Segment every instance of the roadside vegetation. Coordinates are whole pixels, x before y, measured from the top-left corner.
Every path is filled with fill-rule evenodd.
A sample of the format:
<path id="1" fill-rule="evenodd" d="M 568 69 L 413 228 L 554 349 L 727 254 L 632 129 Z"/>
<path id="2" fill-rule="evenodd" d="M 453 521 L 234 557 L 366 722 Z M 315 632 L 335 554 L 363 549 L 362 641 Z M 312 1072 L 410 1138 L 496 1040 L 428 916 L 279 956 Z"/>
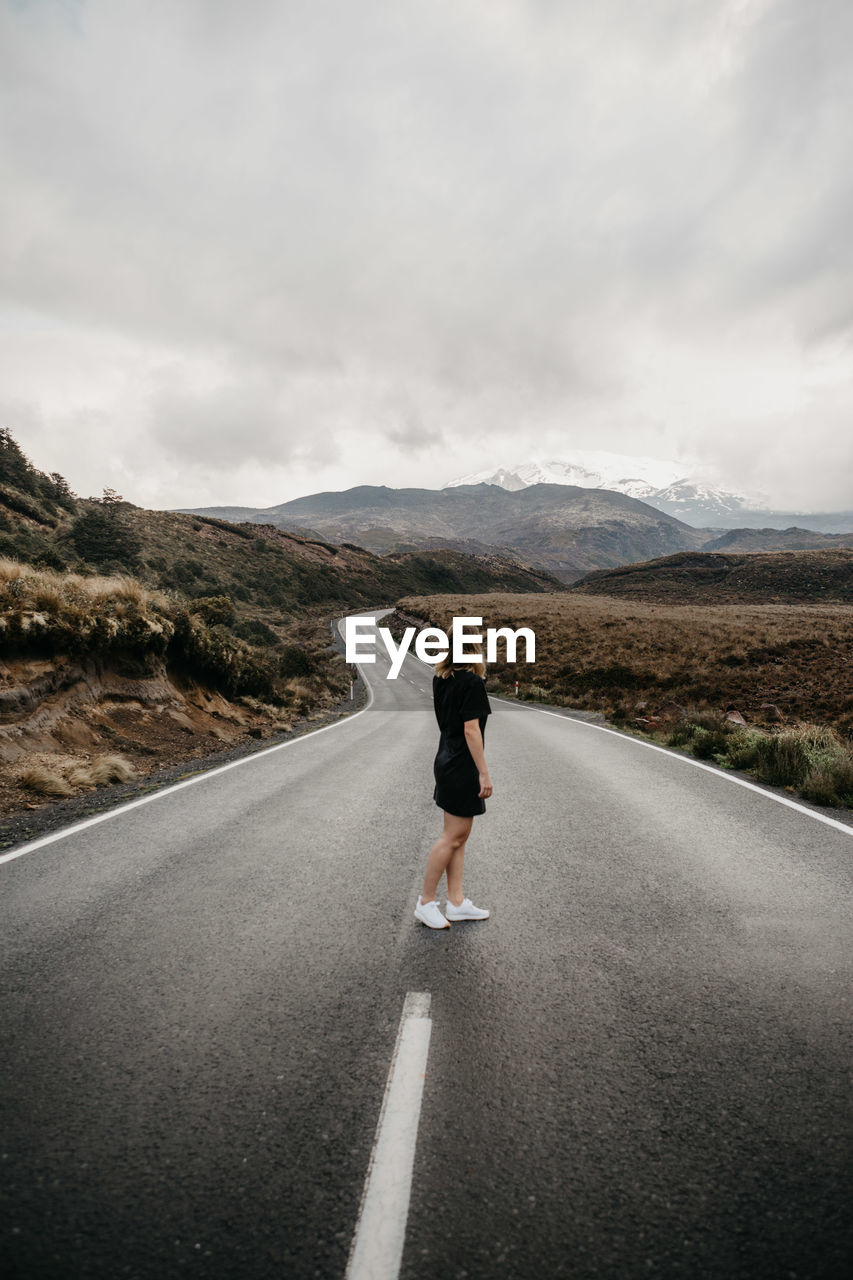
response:
<path id="1" fill-rule="evenodd" d="M 686 750 L 697 758 L 751 774 L 762 782 L 795 790 L 804 798 L 820 805 L 853 807 L 853 747 L 832 727 L 809 724 L 796 725 L 773 732 L 765 729 L 738 725 L 720 714 L 686 715 L 684 721 L 669 728 L 653 731 L 652 736 L 666 745 Z"/>
<path id="2" fill-rule="evenodd" d="M 274 631 L 263 624 L 240 621 L 230 601 L 224 597 L 187 600 L 178 593 L 152 590 L 127 575 L 88 576 L 36 568 L 3 558 L 0 562 L 0 658 L 66 655 L 108 661 L 113 655 L 136 660 L 141 673 L 162 661 L 186 676 L 209 682 L 228 697 L 261 697 L 276 706 L 292 706 L 326 690 L 340 697 L 347 682 L 339 661 L 324 662 L 303 643 L 315 635 L 315 628 L 300 621 Z M 329 636 L 327 628 L 321 632 L 327 649 Z"/>
<path id="3" fill-rule="evenodd" d="M 483 616 L 483 626 L 533 627 L 537 643 L 536 664 L 507 665 L 501 645 L 498 662 L 489 668 L 486 687 L 496 694 L 602 713 L 611 723 L 724 766 L 748 772 L 762 781 L 788 788 L 814 802 L 831 806 L 853 806 L 853 608 L 840 604 L 662 604 L 572 592 L 549 596 L 487 595 L 409 596 L 398 601 L 396 622 L 438 626 L 448 631 L 454 614 Z"/>

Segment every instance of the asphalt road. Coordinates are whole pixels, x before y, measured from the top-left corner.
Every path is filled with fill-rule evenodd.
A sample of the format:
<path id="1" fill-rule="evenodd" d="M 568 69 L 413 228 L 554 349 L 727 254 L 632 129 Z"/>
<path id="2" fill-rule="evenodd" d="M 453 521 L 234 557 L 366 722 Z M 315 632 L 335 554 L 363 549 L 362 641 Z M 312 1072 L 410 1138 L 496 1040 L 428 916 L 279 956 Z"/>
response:
<path id="1" fill-rule="evenodd" d="M 491 920 L 432 933 L 411 919 L 426 854 L 441 826 L 430 773 L 437 740 L 427 669 L 410 657 L 396 683 L 384 679 L 387 661 L 365 668 L 375 699 L 360 715 L 0 865 L 0 1264 L 13 1278 L 343 1277 L 405 993 L 430 992 L 433 1022 L 401 1276 L 492 1277 L 837 1277 L 851 1272 L 851 834 L 669 755 L 575 721 L 494 700 L 485 744 L 496 790 L 468 843 L 467 891 L 493 910 Z"/>

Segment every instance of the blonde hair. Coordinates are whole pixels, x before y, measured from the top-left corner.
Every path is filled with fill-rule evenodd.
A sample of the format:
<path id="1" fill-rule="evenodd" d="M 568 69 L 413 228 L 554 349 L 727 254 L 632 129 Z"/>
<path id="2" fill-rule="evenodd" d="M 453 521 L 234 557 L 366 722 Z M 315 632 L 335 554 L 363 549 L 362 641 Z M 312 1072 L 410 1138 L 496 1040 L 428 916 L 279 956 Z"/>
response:
<path id="1" fill-rule="evenodd" d="M 468 670 L 484 678 L 486 673 L 486 664 L 482 661 L 475 661 L 456 664 L 452 660 L 449 652 L 436 664 L 435 674 L 444 679 L 455 674 L 458 670 Z"/>

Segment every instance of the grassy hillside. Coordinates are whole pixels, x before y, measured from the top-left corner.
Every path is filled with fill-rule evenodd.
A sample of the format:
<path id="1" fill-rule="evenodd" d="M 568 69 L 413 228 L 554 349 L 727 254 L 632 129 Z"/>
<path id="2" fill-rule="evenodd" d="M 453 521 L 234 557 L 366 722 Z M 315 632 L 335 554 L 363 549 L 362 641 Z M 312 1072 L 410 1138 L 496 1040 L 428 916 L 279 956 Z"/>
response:
<path id="1" fill-rule="evenodd" d="M 406 597 L 398 601 L 398 623 L 415 619 L 449 629 L 453 614 L 482 615 L 485 626 L 533 627 L 538 644 L 535 666 L 494 664 L 488 672 L 488 689 L 513 697 L 517 679 L 521 698 L 603 713 L 611 721 L 740 768 L 751 768 L 768 781 L 794 786 L 819 803 L 853 805 L 853 608 L 842 605 L 737 605 L 652 603 L 576 592 L 555 596 Z M 783 752 L 781 765 L 773 753 Z"/>
<path id="2" fill-rule="evenodd" d="M 730 603 L 744 602 L 803 603 L 820 601 L 853 603 L 853 548 L 798 550 L 733 554 L 705 552 L 687 552 L 589 574 L 571 588 L 573 594 L 616 596 L 647 601 Z"/>
<path id="3" fill-rule="evenodd" d="M 377 556 L 354 544 L 332 545 L 303 532 L 288 532 L 267 524 L 232 524 L 217 518 L 137 508 L 107 489 L 102 499 L 75 498 L 60 475 L 47 476 L 33 468 L 8 432 L 0 432 L 0 555 L 37 566 L 59 570 L 132 574 L 151 589 L 179 591 L 188 598 L 228 596 L 239 616 L 286 619 L 302 616 L 305 611 L 370 607 L 406 592 L 487 590 L 538 591 L 560 589 L 561 584 L 547 573 L 527 567 L 515 557 L 490 554 L 473 557 L 448 549 Z"/>

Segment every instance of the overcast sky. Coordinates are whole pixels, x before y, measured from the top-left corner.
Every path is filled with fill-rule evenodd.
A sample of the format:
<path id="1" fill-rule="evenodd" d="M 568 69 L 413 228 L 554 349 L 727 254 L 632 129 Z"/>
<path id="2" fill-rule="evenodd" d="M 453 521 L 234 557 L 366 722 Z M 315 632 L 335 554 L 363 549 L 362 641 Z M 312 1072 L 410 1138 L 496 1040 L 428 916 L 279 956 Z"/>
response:
<path id="1" fill-rule="evenodd" d="M 110 484 L 141 505 L 271 504 L 314 491 L 365 483 L 433 486 L 483 467 L 598 448 L 674 460 L 729 488 L 763 492 L 780 507 L 821 510 L 853 507 L 853 84 L 851 0 L 92 0 L 0 0 L 0 417 L 41 469 L 62 471 L 83 497 Z"/>

